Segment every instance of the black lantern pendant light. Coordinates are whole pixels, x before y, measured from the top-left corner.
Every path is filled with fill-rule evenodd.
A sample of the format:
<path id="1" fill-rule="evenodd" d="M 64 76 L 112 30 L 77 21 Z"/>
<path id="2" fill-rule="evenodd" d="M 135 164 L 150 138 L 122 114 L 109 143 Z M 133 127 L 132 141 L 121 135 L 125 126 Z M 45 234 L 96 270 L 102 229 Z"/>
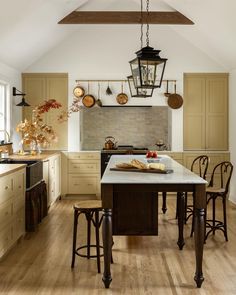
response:
<path id="1" fill-rule="evenodd" d="M 152 97 L 153 92 L 154 88 L 152 87 L 136 87 L 134 83 L 134 79 L 132 75 L 127 77 L 130 91 L 132 97 L 140 97 L 144 98 L 148 97 Z M 141 35 L 140 39 L 141 43 L 141 50 L 143 46 L 143 22 L 141 21 Z M 143 5 L 142 0 L 141 1 L 141 20 L 143 19 Z"/>
<path id="2" fill-rule="evenodd" d="M 167 59 L 165 58 L 161 58 L 159 54 L 161 50 L 156 50 L 149 46 L 149 24 L 148 20 L 149 16 L 149 0 L 146 1 L 147 4 L 146 6 L 147 12 L 147 22 L 146 43 L 146 47 L 140 48 L 142 49 L 136 52 L 137 57 L 130 62 L 131 69 L 135 88 L 160 88 L 162 83 L 163 77 L 164 72 Z M 141 21 L 143 26 L 143 18 L 141 15 Z M 141 1 L 141 13 L 142 11 L 142 0 Z M 141 32 L 141 43 L 143 37 Z"/>

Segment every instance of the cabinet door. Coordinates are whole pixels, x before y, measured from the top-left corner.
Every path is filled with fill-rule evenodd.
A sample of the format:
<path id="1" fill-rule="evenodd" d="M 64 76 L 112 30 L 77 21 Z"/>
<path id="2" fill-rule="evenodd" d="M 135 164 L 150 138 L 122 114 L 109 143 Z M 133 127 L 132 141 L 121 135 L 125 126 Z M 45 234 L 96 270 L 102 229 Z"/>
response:
<path id="1" fill-rule="evenodd" d="M 206 150 L 228 150 L 228 76 L 224 75 L 215 77 L 210 77 L 206 79 L 206 94 L 207 98 L 206 103 Z"/>
<path id="2" fill-rule="evenodd" d="M 32 74 L 22 74 L 23 84 L 23 90 L 25 94 L 26 92 L 25 100 L 31 105 L 28 107 L 22 108 L 23 112 L 23 119 L 28 119 L 28 120 L 32 119 L 32 111 L 34 107 L 40 103 L 42 103 L 46 98 L 46 81 L 45 77 L 39 76 Z"/>
<path id="3" fill-rule="evenodd" d="M 42 103 L 46 99 L 55 99 L 62 104 L 62 108 L 58 109 L 54 109 L 47 113 L 43 115 L 43 119 L 45 123 L 53 127 L 54 130 L 58 136 L 58 141 L 54 143 L 46 149 L 59 149 L 66 150 L 68 145 L 67 142 L 68 126 L 68 122 L 59 123 L 57 119 L 59 114 L 63 110 L 67 110 L 68 106 L 68 74 L 48 73 L 25 73 L 22 74 L 23 86 L 23 90 L 26 94 L 26 100 L 31 106 L 23 109 L 23 118 L 31 119 L 32 115 L 32 111 L 35 106 Z"/>
<path id="4" fill-rule="evenodd" d="M 184 78 L 184 150 L 205 150 L 205 111 L 206 89 L 205 78 L 199 76 L 185 75 Z"/>
<path id="5" fill-rule="evenodd" d="M 55 200 L 55 162 L 54 157 L 53 157 L 49 159 L 49 177 L 48 194 L 48 205 L 50 206 Z"/>
<path id="6" fill-rule="evenodd" d="M 61 165 L 61 158 L 58 154 L 58 156 L 56 156 L 54 161 L 55 171 L 55 198 L 58 198 L 61 194 L 61 173 L 60 169 Z"/>

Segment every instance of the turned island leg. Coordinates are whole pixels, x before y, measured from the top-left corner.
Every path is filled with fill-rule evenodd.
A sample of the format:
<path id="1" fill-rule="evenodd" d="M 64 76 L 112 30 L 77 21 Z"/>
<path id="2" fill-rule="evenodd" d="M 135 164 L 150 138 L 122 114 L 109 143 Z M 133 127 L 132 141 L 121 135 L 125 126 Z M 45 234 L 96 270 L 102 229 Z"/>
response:
<path id="1" fill-rule="evenodd" d="M 102 280 L 103 280 L 105 287 L 105 288 L 109 288 L 110 284 L 112 280 L 110 269 L 112 250 L 112 210 L 110 209 L 104 209 L 103 227 L 102 229 L 104 257 L 104 271 Z"/>
<path id="2" fill-rule="evenodd" d="M 184 210 L 185 206 L 185 196 L 183 192 L 178 192 L 177 195 L 177 210 L 178 224 L 179 234 L 177 244 L 178 245 L 180 250 L 182 250 L 184 245 L 185 245 L 183 233 L 184 229 L 184 220 L 185 214 Z"/>
<path id="3" fill-rule="evenodd" d="M 196 188 L 195 195 L 194 222 L 194 233 L 195 243 L 196 265 L 196 270 L 194 278 L 198 288 L 200 288 L 204 279 L 202 269 L 203 251 L 205 236 L 205 216 L 206 202 L 205 185 L 197 185 Z"/>

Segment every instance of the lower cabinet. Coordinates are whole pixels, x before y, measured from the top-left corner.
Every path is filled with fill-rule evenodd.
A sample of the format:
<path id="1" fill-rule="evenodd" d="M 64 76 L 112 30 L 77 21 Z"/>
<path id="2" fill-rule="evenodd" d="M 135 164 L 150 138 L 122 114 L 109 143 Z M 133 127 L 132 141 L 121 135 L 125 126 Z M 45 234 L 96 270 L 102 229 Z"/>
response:
<path id="1" fill-rule="evenodd" d="M 82 195 L 93 195 L 100 196 L 100 152 L 68 152 L 63 154 L 66 158 L 66 167 L 65 169 L 67 172 L 65 176 L 67 179 L 67 184 L 65 188 L 65 194 Z"/>
<path id="2" fill-rule="evenodd" d="M 0 177 L 0 257 L 4 255 L 20 237 L 24 235 L 25 231 L 25 168 L 21 169 L 4 176 Z"/>
<path id="3" fill-rule="evenodd" d="M 48 195 L 48 207 L 58 199 L 61 195 L 61 156 L 59 153 L 48 158 L 47 160 L 43 161 L 43 178 L 46 184 Z"/>

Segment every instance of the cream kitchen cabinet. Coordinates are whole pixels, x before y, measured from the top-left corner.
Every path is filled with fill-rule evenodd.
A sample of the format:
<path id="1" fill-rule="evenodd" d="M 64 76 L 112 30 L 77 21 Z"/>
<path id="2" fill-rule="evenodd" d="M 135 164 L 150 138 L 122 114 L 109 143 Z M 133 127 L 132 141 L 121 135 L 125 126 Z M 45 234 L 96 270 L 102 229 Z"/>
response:
<path id="1" fill-rule="evenodd" d="M 61 156 L 58 152 L 58 154 L 54 155 L 43 161 L 43 178 L 46 183 L 47 188 L 48 200 L 48 207 L 58 199 L 61 195 Z"/>
<path id="2" fill-rule="evenodd" d="M 158 155 L 167 155 L 169 156 L 176 161 L 183 165 L 183 154 L 182 152 L 178 152 L 162 151 L 157 151 Z"/>
<path id="3" fill-rule="evenodd" d="M 185 74 L 184 77 L 184 150 L 209 150 L 228 151 L 228 73 L 222 73 L 200 74 Z"/>
<path id="4" fill-rule="evenodd" d="M 69 194 L 76 195 L 93 195 L 100 196 L 100 152 L 66 152 L 67 164 L 67 183 L 66 194 L 71 195 Z"/>
<path id="5" fill-rule="evenodd" d="M 19 168 L 15 172 L 13 165 L 9 164 L 10 168 L 14 172 L 10 172 L 2 177 L 0 173 L 0 257 L 4 255 L 25 232 L 25 167 Z"/>
<path id="6" fill-rule="evenodd" d="M 23 90 L 26 94 L 26 101 L 31 105 L 28 107 L 23 109 L 23 118 L 31 119 L 32 113 L 33 108 L 47 99 L 55 99 L 62 104 L 62 108 L 53 110 L 49 112 L 44 114 L 43 118 L 46 124 L 51 125 L 58 136 L 58 141 L 48 148 L 49 149 L 66 150 L 68 146 L 68 140 L 67 136 L 68 122 L 59 123 L 57 119 L 62 110 L 67 111 L 68 105 L 68 73 L 22 73 L 22 84 Z"/>

